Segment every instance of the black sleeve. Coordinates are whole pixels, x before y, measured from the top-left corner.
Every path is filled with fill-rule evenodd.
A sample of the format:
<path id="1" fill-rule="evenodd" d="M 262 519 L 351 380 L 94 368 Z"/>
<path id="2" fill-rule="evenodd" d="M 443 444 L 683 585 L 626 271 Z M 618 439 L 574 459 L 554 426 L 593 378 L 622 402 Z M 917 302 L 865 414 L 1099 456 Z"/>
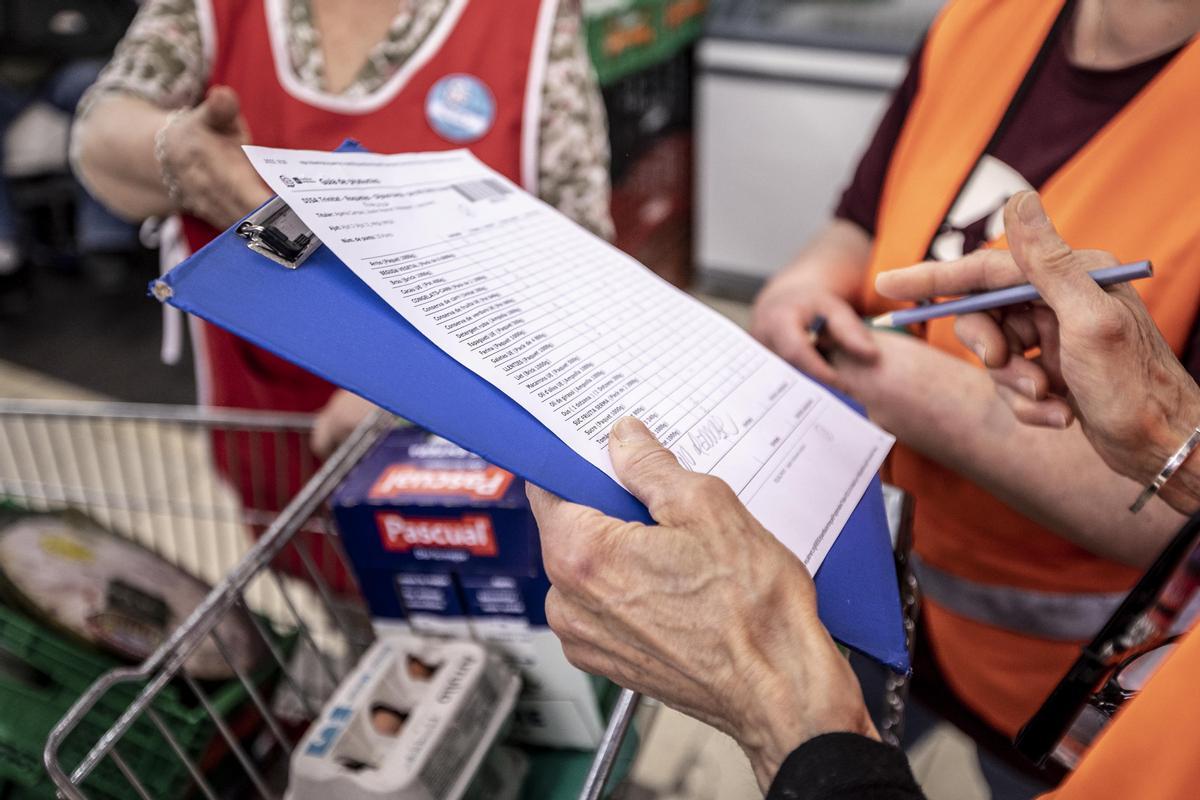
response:
<path id="1" fill-rule="evenodd" d="M 900 750 L 860 735 L 847 733 L 834 733 L 816 737 L 803 744 L 789 755 L 782 765 L 769 790 L 765 800 L 924 800 L 925 796 L 913 777 L 905 754 Z"/>
<path id="2" fill-rule="evenodd" d="M 873 236 L 875 232 L 878 208 L 890 160 L 918 88 L 920 63 L 924 45 L 923 39 L 911 56 L 907 75 L 894 93 L 889 106 L 881 120 L 870 143 L 861 158 L 851 181 L 844 191 L 834 212 L 835 217 L 853 222 Z"/>

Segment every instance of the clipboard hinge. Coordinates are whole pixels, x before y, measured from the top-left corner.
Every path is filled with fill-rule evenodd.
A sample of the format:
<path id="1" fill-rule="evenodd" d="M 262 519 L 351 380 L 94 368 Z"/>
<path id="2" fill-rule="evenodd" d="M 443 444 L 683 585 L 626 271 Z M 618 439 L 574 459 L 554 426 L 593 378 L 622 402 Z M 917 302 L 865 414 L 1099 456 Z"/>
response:
<path id="1" fill-rule="evenodd" d="M 249 216 L 237 226 L 236 233 L 247 241 L 248 248 L 289 269 L 297 269 L 321 245 L 320 241 L 281 198 L 277 196 Z"/>

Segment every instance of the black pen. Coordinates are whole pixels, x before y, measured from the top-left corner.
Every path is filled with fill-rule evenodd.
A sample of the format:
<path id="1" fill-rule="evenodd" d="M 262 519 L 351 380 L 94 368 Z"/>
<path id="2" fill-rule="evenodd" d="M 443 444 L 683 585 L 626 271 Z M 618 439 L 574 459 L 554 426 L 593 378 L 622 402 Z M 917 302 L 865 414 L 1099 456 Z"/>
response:
<path id="1" fill-rule="evenodd" d="M 810 343 L 827 362 L 832 351 L 832 342 L 827 335 L 828 319 L 822 315 L 817 315 L 812 319 L 807 328 L 807 333 Z"/>

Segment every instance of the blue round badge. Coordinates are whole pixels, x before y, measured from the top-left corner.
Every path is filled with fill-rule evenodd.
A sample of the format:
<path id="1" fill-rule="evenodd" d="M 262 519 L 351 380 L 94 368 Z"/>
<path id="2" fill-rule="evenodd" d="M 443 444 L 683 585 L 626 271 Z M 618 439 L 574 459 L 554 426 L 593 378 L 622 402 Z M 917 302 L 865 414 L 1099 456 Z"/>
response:
<path id="1" fill-rule="evenodd" d="M 493 127 L 496 114 L 495 100 L 489 88 L 477 77 L 466 74 L 450 74 L 438 80 L 429 91 L 425 104 L 427 118 L 432 128 L 445 139 L 457 143 L 467 143 L 479 140 Z"/>

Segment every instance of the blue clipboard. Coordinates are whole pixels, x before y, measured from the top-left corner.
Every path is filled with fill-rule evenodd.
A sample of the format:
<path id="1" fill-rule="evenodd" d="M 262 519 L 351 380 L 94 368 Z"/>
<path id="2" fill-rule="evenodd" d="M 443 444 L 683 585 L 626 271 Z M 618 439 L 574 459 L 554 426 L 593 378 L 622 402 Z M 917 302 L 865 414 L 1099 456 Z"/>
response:
<path id="1" fill-rule="evenodd" d="M 172 305 L 215 324 L 397 414 L 568 500 L 589 505 L 622 519 L 651 522 L 645 507 L 604 473 L 579 456 L 521 406 L 442 351 L 389 306 L 324 246 L 318 247 L 298 269 L 288 269 L 251 250 L 234 226 L 153 284 L 152 292 Z M 895 569 L 879 477 L 875 478 L 815 576 L 820 617 L 836 640 L 902 673 L 909 669 Z"/>

